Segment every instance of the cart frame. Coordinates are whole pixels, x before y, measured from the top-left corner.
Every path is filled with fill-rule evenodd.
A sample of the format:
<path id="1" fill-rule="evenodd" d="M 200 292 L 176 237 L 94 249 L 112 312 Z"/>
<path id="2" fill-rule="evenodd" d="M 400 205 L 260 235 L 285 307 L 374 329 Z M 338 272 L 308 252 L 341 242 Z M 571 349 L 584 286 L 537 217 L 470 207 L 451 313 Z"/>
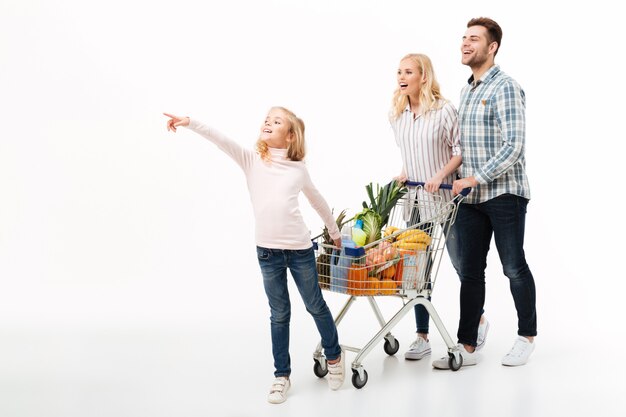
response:
<path id="1" fill-rule="evenodd" d="M 390 331 L 419 303 L 425 307 L 447 347 L 450 369 L 455 371 L 461 368 L 463 360 L 457 345 L 450 336 L 434 306 L 429 299 L 434 287 L 449 230 L 456 218 L 458 206 L 471 190 L 466 189 L 449 201 L 444 201 L 441 196 L 429 195 L 427 201 L 416 197 L 420 194 L 424 195 L 422 182 L 407 182 L 406 186 L 413 187 L 415 194 L 406 194 L 393 209 L 390 218 L 400 210 L 404 211 L 405 228 L 400 229 L 391 236 L 397 236 L 408 230 L 419 229 L 428 224 L 432 227 L 431 234 L 436 235 L 426 252 L 428 261 L 427 265 L 421 265 L 423 280 L 413 288 L 404 285 L 392 294 L 382 295 L 349 294 L 348 298 L 334 320 L 337 327 L 342 322 L 357 298 L 366 298 L 381 328 L 362 348 L 340 344 L 343 349 L 357 354 L 351 364 L 353 386 L 358 389 L 363 388 L 369 379 L 362 362 L 380 341 L 384 340 L 384 351 L 389 355 L 394 355 L 399 349 L 399 342 Z M 389 320 L 385 320 L 375 298 L 377 296 L 393 296 L 401 298 L 403 305 Z M 327 361 L 322 352 L 321 341 L 313 353 L 315 375 L 322 378 L 328 373 Z M 343 250 L 348 253 L 341 256 L 364 257 L 367 250 L 373 248 L 390 237 L 386 236 L 361 248 Z M 425 220 L 412 224 L 406 219 L 407 203 L 411 209 L 435 214 Z M 320 256 L 323 249 L 339 250 L 339 248 L 314 242 L 315 249 Z M 339 288 L 328 285 L 322 285 L 322 289 L 334 292 L 346 292 L 344 288 Z M 451 185 L 441 184 L 442 189 L 452 189 Z"/>

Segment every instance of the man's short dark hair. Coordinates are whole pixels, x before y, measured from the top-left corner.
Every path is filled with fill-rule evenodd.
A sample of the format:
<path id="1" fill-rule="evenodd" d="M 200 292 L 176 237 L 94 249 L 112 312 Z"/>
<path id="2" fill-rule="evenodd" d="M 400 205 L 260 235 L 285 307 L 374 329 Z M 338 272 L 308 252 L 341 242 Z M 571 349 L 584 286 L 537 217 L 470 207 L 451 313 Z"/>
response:
<path id="1" fill-rule="evenodd" d="M 471 19 L 467 24 L 467 27 L 478 26 L 482 26 L 486 28 L 488 35 L 488 43 L 495 42 L 499 45 L 494 55 L 499 51 L 501 44 L 502 34 L 502 30 L 498 23 L 491 19 L 486 17 L 479 17 Z"/>

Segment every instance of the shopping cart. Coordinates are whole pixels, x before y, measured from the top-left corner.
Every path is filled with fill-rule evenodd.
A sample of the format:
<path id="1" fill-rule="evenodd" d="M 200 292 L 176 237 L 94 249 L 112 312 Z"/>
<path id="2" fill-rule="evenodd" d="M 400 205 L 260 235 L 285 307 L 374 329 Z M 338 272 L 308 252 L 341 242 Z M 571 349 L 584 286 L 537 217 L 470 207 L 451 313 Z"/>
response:
<path id="1" fill-rule="evenodd" d="M 449 201 L 437 194 L 426 193 L 423 189 L 424 182 L 406 182 L 410 190 L 397 203 L 392 210 L 381 238 L 362 247 L 342 247 L 340 251 L 337 247 L 323 243 L 321 238 L 314 241 L 321 289 L 348 295 L 348 299 L 334 320 L 337 327 L 358 298 L 367 298 L 381 328 L 361 349 L 341 344 L 343 349 L 357 354 L 351 365 L 353 386 L 360 389 L 368 382 L 368 374 L 361 363 L 376 345 L 384 339 L 384 351 L 389 355 L 394 355 L 399 349 L 399 343 L 391 333 L 392 328 L 419 303 L 425 307 L 447 346 L 450 370 L 457 371 L 462 365 L 463 359 L 455 343 L 449 335 L 429 298 L 433 291 L 448 232 L 456 217 L 458 205 L 471 190 L 467 189 Z M 391 319 L 385 321 L 375 299 L 376 296 L 396 296 L 402 300 L 403 306 Z M 320 342 L 313 355 L 315 375 L 322 378 L 329 372 Z M 452 189 L 451 185 L 441 184 L 442 189 Z"/>

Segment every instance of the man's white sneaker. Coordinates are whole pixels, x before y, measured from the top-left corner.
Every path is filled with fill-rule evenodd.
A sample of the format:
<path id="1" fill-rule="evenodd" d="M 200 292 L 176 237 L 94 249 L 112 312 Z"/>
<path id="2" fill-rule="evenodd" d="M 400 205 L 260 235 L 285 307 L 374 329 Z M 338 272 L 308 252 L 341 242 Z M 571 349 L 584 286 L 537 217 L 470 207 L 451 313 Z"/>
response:
<path id="1" fill-rule="evenodd" d="M 271 387 L 270 392 L 268 396 L 268 402 L 275 404 L 283 403 L 287 399 L 286 394 L 290 387 L 290 380 L 286 378 L 282 377 L 276 377 Z"/>
<path id="2" fill-rule="evenodd" d="M 405 359 L 412 360 L 420 360 L 426 356 L 431 354 L 431 347 L 429 341 L 426 340 L 419 336 L 417 338 L 410 346 L 409 350 L 405 352 Z"/>
<path id="3" fill-rule="evenodd" d="M 526 364 L 535 347 L 534 343 L 529 341 L 526 337 L 518 336 L 514 343 L 513 347 L 509 353 L 503 357 L 502 361 L 502 365 L 509 366 L 518 366 Z"/>
<path id="4" fill-rule="evenodd" d="M 476 350 L 480 350 L 484 347 L 489 329 L 489 323 L 487 319 L 485 318 L 483 322 L 479 324 L 478 329 L 477 343 Z"/>
<path id="5" fill-rule="evenodd" d="M 467 352 L 463 344 L 458 344 L 457 346 L 460 351 L 460 354 L 463 360 L 462 366 L 467 366 L 476 365 L 478 361 L 476 352 L 471 353 Z M 449 356 L 445 356 L 440 359 L 436 360 L 432 363 L 433 367 L 437 369 L 450 369 L 449 364 Z"/>
<path id="6" fill-rule="evenodd" d="M 332 390 L 336 390 L 340 388 L 343 384 L 345 377 L 345 354 L 342 349 L 339 362 L 333 364 L 327 363 L 328 369 L 328 373 L 327 377 L 329 386 Z"/>

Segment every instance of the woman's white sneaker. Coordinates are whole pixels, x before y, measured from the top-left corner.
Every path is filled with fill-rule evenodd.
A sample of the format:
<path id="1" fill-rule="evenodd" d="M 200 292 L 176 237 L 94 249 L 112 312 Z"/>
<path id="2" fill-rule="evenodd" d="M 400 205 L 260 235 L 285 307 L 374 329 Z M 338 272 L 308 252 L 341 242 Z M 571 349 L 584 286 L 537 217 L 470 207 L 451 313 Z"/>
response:
<path id="1" fill-rule="evenodd" d="M 431 347 L 429 342 L 423 338 L 417 335 L 417 339 L 411 345 L 408 351 L 405 352 L 405 359 L 412 360 L 420 360 L 426 356 L 431 354 Z"/>
<path id="2" fill-rule="evenodd" d="M 276 377 L 271 387 L 270 392 L 268 396 L 268 402 L 274 404 L 278 404 L 282 403 L 287 399 L 286 394 L 290 387 L 290 380 L 286 378 L 282 377 Z"/>
<path id="3" fill-rule="evenodd" d="M 522 336 L 518 336 L 514 343 L 513 347 L 509 353 L 503 357 L 502 361 L 502 365 L 509 366 L 518 366 L 526 364 L 530 356 L 534 350 L 535 346 L 534 342 L 530 342 L 527 338 Z"/>
<path id="4" fill-rule="evenodd" d="M 484 322 L 480 323 L 479 323 L 477 335 L 477 341 L 476 350 L 479 350 L 483 348 L 486 342 L 487 336 L 489 330 L 489 326 L 490 326 L 488 321 L 485 317 L 483 321 Z"/>

